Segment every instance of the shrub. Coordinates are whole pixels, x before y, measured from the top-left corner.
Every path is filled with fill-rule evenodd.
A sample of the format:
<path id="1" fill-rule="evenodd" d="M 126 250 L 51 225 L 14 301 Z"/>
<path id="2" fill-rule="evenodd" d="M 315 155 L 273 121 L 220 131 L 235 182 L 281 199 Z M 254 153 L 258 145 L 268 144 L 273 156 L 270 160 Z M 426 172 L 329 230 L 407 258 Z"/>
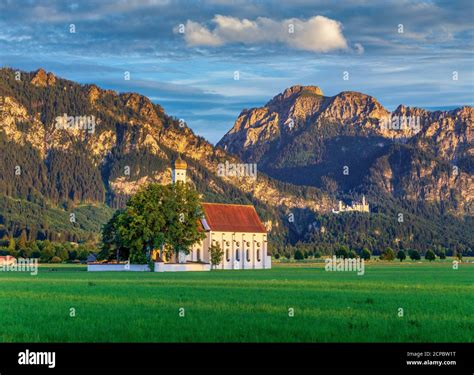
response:
<path id="1" fill-rule="evenodd" d="M 371 251 L 366 248 L 364 248 L 361 253 L 361 255 L 360 255 L 362 259 L 366 260 L 370 260 L 371 256 Z"/>
<path id="2" fill-rule="evenodd" d="M 418 251 L 416 250 L 411 250 L 409 253 L 410 259 L 415 260 L 420 260 L 421 258 L 421 257 Z"/>
<path id="3" fill-rule="evenodd" d="M 344 259 L 348 257 L 349 253 L 349 249 L 345 246 L 340 246 L 338 250 L 336 250 L 335 254 L 337 257 L 344 258 Z"/>
<path id="4" fill-rule="evenodd" d="M 50 261 L 52 263 L 60 263 L 62 262 L 61 258 L 57 256 L 53 256 Z"/>
<path id="5" fill-rule="evenodd" d="M 380 259 L 391 261 L 395 259 L 395 254 L 393 250 L 389 247 L 381 254 Z"/>
<path id="6" fill-rule="evenodd" d="M 425 259 L 431 261 L 435 260 L 436 258 L 435 253 L 431 250 L 427 250 L 425 254 Z"/>
<path id="7" fill-rule="evenodd" d="M 406 255 L 404 251 L 402 250 L 400 250 L 397 254 L 397 259 L 401 260 L 399 261 L 401 262 L 406 259 Z"/>
<path id="8" fill-rule="evenodd" d="M 274 258 L 277 259 L 281 258 L 280 257 L 280 255 L 281 254 L 278 253 L 274 254 Z"/>
<path id="9" fill-rule="evenodd" d="M 302 252 L 300 251 L 302 250 L 296 250 L 294 254 L 294 259 L 297 260 L 303 260 L 304 258 L 304 256 Z"/>
<path id="10" fill-rule="evenodd" d="M 439 253 L 439 258 L 442 259 L 446 259 L 446 254 L 444 250 L 441 250 Z"/>

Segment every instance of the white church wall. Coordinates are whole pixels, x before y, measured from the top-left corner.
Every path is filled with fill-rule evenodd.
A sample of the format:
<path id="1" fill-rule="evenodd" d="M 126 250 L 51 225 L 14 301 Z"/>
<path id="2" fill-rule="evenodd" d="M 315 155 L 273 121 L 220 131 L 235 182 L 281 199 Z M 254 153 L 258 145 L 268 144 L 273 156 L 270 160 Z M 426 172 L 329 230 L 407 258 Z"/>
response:
<path id="1" fill-rule="evenodd" d="M 266 268 L 265 265 L 267 262 L 267 255 L 266 234 L 260 233 L 228 232 L 220 232 L 212 231 L 211 236 L 212 242 L 220 245 L 224 252 L 222 261 L 217 267 L 217 269 L 231 270 L 252 269 L 259 269 Z"/>

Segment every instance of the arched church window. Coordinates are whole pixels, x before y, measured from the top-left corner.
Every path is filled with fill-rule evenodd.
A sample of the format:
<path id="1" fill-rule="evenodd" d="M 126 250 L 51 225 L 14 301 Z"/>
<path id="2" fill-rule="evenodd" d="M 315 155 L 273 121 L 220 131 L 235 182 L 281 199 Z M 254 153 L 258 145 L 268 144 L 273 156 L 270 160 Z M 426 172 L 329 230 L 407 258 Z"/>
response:
<path id="1" fill-rule="evenodd" d="M 247 262 L 250 262 L 250 253 L 248 248 L 246 251 L 246 254 Z"/>
<path id="2" fill-rule="evenodd" d="M 236 251 L 236 260 L 239 261 L 240 261 L 240 253 L 239 255 L 240 252 L 238 248 Z"/>
<path id="3" fill-rule="evenodd" d="M 257 249 L 257 261 L 260 262 L 261 261 L 260 254 L 260 249 Z"/>
<path id="4" fill-rule="evenodd" d="M 230 260 L 229 253 L 229 249 L 226 249 L 226 261 L 229 262 Z"/>

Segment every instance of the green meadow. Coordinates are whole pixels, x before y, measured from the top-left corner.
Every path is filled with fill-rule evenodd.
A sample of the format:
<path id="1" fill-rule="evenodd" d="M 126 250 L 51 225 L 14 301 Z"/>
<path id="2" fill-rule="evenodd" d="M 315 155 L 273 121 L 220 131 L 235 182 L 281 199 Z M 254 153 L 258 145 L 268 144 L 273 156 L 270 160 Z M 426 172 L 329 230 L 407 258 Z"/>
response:
<path id="1" fill-rule="evenodd" d="M 196 272 L 192 273 L 134 273 L 130 272 L 88 273 L 85 267 L 75 265 L 41 266 L 37 276 L 16 272 L 0 272 L 0 342 L 474 342 L 474 263 L 462 263 L 455 271 L 450 261 L 387 263 L 379 262 L 366 262 L 365 275 L 359 276 L 353 272 L 326 272 L 322 264 L 312 263 L 290 264 L 276 264 L 273 270 Z"/>

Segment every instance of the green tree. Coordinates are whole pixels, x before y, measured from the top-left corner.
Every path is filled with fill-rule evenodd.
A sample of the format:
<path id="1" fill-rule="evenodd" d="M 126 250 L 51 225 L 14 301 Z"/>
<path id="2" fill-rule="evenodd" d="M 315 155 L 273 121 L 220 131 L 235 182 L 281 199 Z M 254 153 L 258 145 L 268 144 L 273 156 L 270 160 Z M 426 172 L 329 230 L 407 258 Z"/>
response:
<path id="1" fill-rule="evenodd" d="M 49 241 L 44 241 L 43 244 L 41 251 L 40 260 L 40 262 L 49 262 L 55 255 L 55 250 L 53 244 Z"/>
<path id="2" fill-rule="evenodd" d="M 444 260 L 445 258 L 446 260 L 446 253 L 444 249 L 443 249 L 439 251 L 439 258 Z"/>
<path id="3" fill-rule="evenodd" d="M 26 231 L 24 228 L 21 233 L 19 238 L 18 243 L 17 245 L 19 250 L 25 249 L 27 246 L 27 236 Z"/>
<path id="4" fill-rule="evenodd" d="M 52 263 L 61 263 L 62 261 L 62 259 L 61 258 L 57 256 L 53 256 L 50 261 Z"/>
<path id="5" fill-rule="evenodd" d="M 82 246 L 81 245 L 78 249 L 78 252 L 77 259 L 82 262 L 86 261 L 89 254 L 89 251 Z"/>
<path id="6" fill-rule="evenodd" d="M 348 257 L 349 253 L 349 248 L 348 250 L 347 246 L 341 246 L 336 250 L 335 255 L 340 258 L 342 258 L 341 257 L 345 259 Z"/>
<path id="7" fill-rule="evenodd" d="M 361 255 L 360 255 L 362 259 L 366 260 L 370 260 L 371 256 L 371 253 L 369 249 L 365 248 L 363 248 L 361 252 Z"/>
<path id="8" fill-rule="evenodd" d="M 140 189 L 127 203 L 125 209 L 117 212 L 103 228 L 102 235 L 103 242 L 101 252 L 113 256 L 114 252 L 128 251 L 131 262 L 145 264 L 148 260 L 150 250 L 158 248 L 163 251 L 165 245 L 174 250 L 178 260 L 180 252 L 188 253 L 191 246 L 206 236 L 198 230 L 198 222 L 203 214 L 198 193 L 188 184 L 179 183 L 165 186 L 157 184 L 150 184 Z"/>
<path id="9" fill-rule="evenodd" d="M 435 253 L 431 250 L 427 250 L 425 254 L 425 259 L 430 261 L 430 262 L 436 259 Z"/>
<path id="10" fill-rule="evenodd" d="M 403 250 L 399 250 L 401 251 L 398 251 L 397 255 L 397 259 L 401 260 L 399 261 L 401 262 L 406 259 L 406 255 L 404 251 Z"/>
<path id="11" fill-rule="evenodd" d="M 209 248 L 210 261 L 212 265 L 213 268 L 215 269 L 216 266 L 221 263 L 222 260 L 224 255 L 224 251 L 221 248 L 219 243 L 215 243 L 217 244 L 212 244 Z"/>
<path id="12" fill-rule="evenodd" d="M 380 258 L 384 260 L 387 260 L 391 261 L 395 259 L 395 254 L 393 250 L 389 246 L 382 254 Z"/>
<path id="13" fill-rule="evenodd" d="M 10 236 L 8 247 L 9 254 L 16 257 L 17 256 L 16 247 L 15 241 L 13 236 Z"/>
<path id="14" fill-rule="evenodd" d="M 297 260 L 302 260 L 304 259 L 304 255 L 301 250 L 297 249 L 294 254 L 294 259 Z"/>
<path id="15" fill-rule="evenodd" d="M 55 256 L 59 257 L 62 261 L 66 261 L 69 259 L 69 255 L 68 251 L 64 247 L 59 244 L 56 244 L 55 249 Z"/>
<path id="16" fill-rule="evenodd" d="M 189 253 L 190 247 L 201 240 L 205 238 L 205 233 L 200 231 L 198 224 L 203 215 L 202 205 L 201 207 L 199 193 L 188 184 L 178 183 L 171 186 L 165 199 L 164 203 L 168 208 L 164 211 L 170 215 L 166 219 L 166 227 L 164 233 L 164 240 L 166 244 L 171 246 L 176 253 L 177 258 L 179 258 L 179 252 Z"/>
<path id="17" fill-rule="evenodd" d="M 416 260 L 420 260 L 421 258 L 421 257 L 418 251 L 416 250 L 410 250 L 409 255 L 411 260 L 412 259 L 414 261 Z"/>

